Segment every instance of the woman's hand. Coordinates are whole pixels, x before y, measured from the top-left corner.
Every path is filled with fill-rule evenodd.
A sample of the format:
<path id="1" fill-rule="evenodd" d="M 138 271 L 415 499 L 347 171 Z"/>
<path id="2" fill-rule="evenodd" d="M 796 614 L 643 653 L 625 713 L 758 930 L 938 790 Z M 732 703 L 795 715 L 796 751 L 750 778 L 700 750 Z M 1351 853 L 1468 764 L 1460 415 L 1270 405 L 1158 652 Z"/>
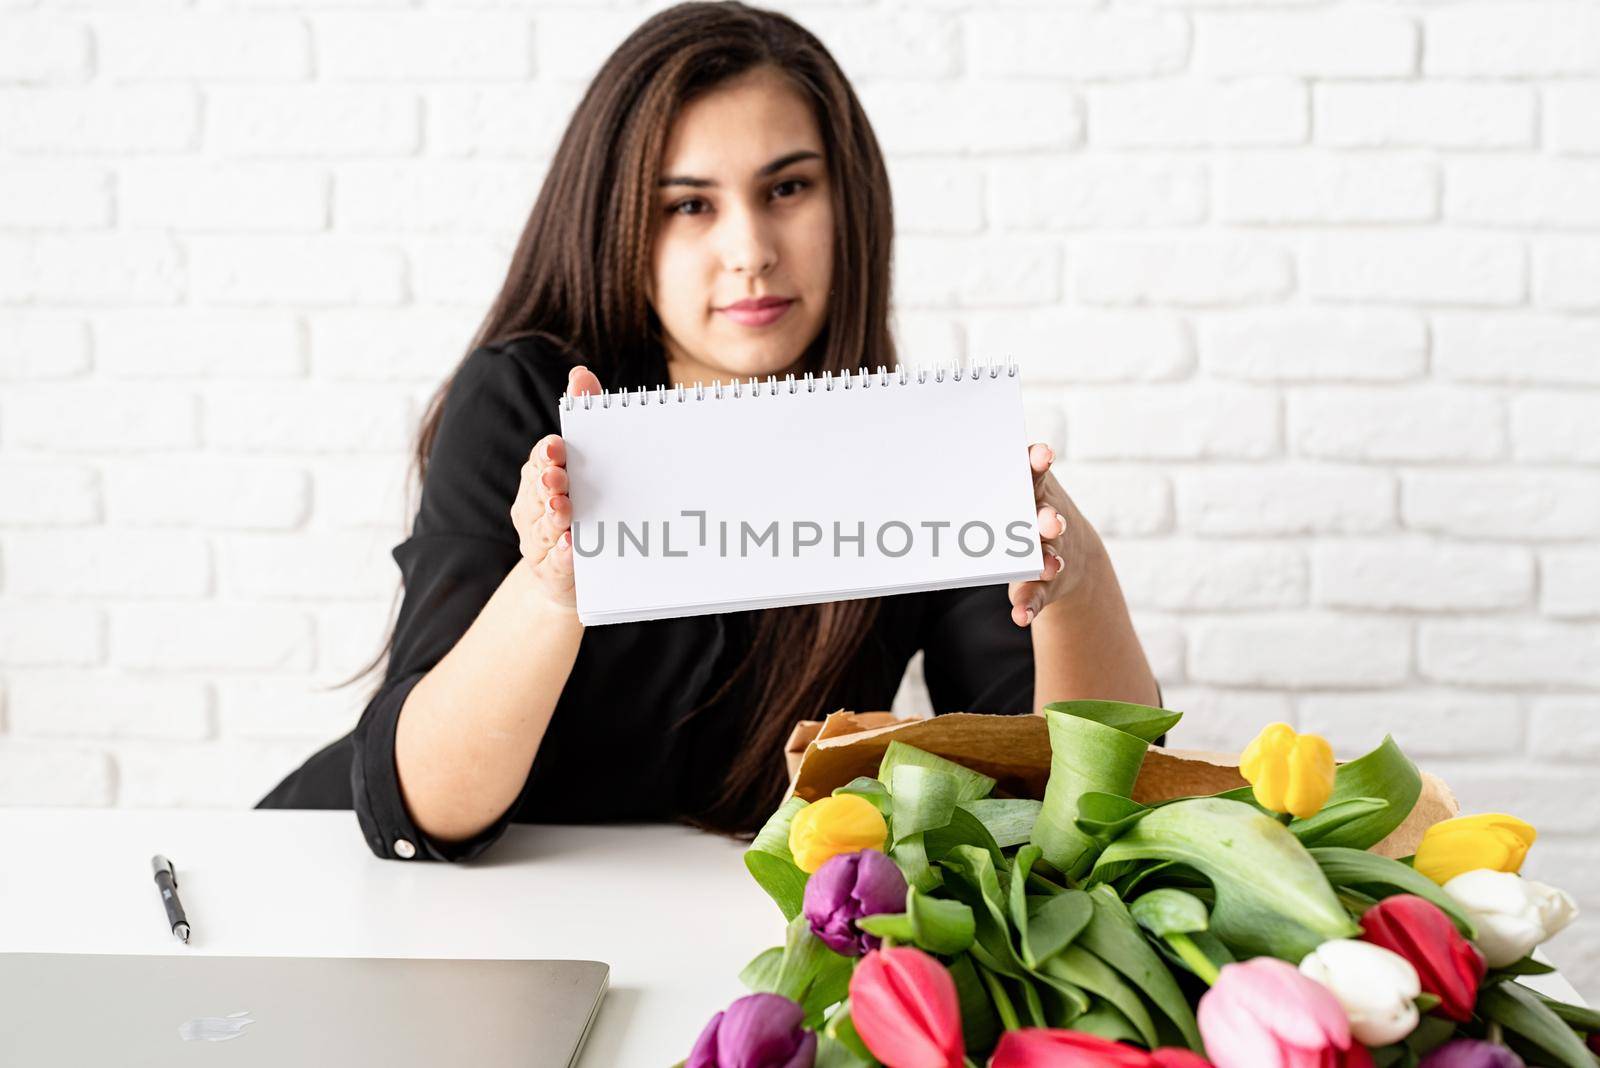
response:
<path id="1" fill-rule="evenodd" d="M 522 470 L 518 492 L 511 508 L 511 518 L 519 536 L 524 562 L 538 579 L 540 589 L 552 604 L 571 610 L 576 608 L 570 525 L 572 516 L 564 441 L 559 435 L 549 434 L 535 443 Z M 569 371 L 567 395 L 600 394 L 601 388 L 597 375 L 580 365 Z"/>
<path id="2" fill-rule="evenodd" d="M 1048 444 L 1036 443 L 1029 446 L 1028 454 L 1040 535 L 1043 569 L 1040 579 L 1009 583 L 1008 591 L 1012 605 L 1011 617 L 1018 626 L 1029 626 L 1046 606 L 1078 591 L 1093 557 L 1090 550 L 1099 538 L 1049 470 L 1055 454 Z"/>

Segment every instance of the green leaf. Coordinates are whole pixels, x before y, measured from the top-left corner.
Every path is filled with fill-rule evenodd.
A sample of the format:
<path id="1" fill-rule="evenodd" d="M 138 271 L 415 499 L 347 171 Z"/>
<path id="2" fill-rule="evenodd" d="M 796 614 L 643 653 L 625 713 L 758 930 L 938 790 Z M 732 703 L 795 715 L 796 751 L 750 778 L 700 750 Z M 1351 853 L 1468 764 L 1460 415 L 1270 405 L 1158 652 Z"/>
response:
<path id="1" fill-rule="evenodd" d="M 1042 1028 L 1048 1026 L 1043 1002 L 1037 988 L 1029 978 L 1015 980 L 1020 986 L 1023 997 L 1023 1004 L 1029 1020 L 1034 1027 Z"/>
<path id="2" fill-rule="evenodd" d="M 970 956 L 962 953 L 946 966 L 954 982 L 958 998 L 963 1032 L 967 1051 L 985 1055 L 997 1040 L 1000 1027 L 1000 1022 L 984 981 L 980 977 Z"/>
<path id="3" fill-rule="evenodd" d="M 1309 851 L 1330 882 L 1336 887 L 1349 888 L 1380 899 L 1395 893 L 1408 893 L 1427 899 L 1447 914 L 1463 936 L 1472 939 L 1476 938 L 1476 929 L 1470 918 L 1440 886 L 1410 867 L 1392 859 L 1360 849 L 1337 847 L 1316 847 Z"/>
<path id="4" fill-rule="evenodd" d="M 1369 1049 L 1372 1060 L 1373 1068 L 1410 1068 L 1404 1062 L 1409 1050 L 1404 1046 L 1398 1043 Z"/>
<path id="5" fill-rule="evenodd" d="M 931 866 L 924 846 L 924 835 L 918 833 L 893 846 L 888 853 L 896 861 L 910 886 L 924 892 L 930 892 L 942 885 L 943 880 L 938 870 Z"/>
<path id="6" fill-rule="evenodd" d="M 848 783 L 833 790 L 831 795 L 836 796 L 847 794 L 859 796 L 871 802 L 887 820 L 891 814 L 891 796 L 887 787 L 877 779 L 865 776 L 858 776 Z"/>
<path id="7" fill-rule="evenodd" d="M 1528 975 L 1544 975 L 1553 973 L 1556 969 L 1550 965 L 1535 959 L 1531 956 L 1526 956 L 1518 960 L 1498 968 L 1490 969 L 1488 977 L 1492 979 Z"/>
<path id="8" fill-rule="evenodd" d="M 1204 903 L 1192 894 L 1176 888 L 1162 888 L 1145 893 L 1133 902 L 1129 913 L 1139 925 L 1158 937 L 1165 937 L 1171 934 L 1191 934 L 1207 930 L 1209 925 L 1209 913 Z"/>
<path id="9" fill-rule="evenodd" d="M 819 1038 L 818 1058 L 814 1068 L 855 1068 L 860 1065 L 869 1068 L 880 1068 L 879 1063 L 867 1049 L 854 1026 L 850 1005 L 846 1002 L 828 1021 Z M 855 1061 L 837 1060 L 825 1063 L 822 1059 L 823 1037 L 845 1050 Z"/>
<path id="10" fill-rule="evenodd" d="M 916 940 L 916 933 L 910 915 L 906 913 L 882 913 L 861 917 L 856 920 L 856 926 L 865 932 L 903 944 L 913 944 Z"/>
<path id="11" fill-rule="evenodd" d="M 913 888 L 908 895 L 908 911 L 913 927 L 915 941 L 918 946 L 930 952 L 950 957 L 965 950 L 974 942 L 976 927 L 971 908 L 962 902 L 928 896 Z"/>
<path id="12" fill-rule="evenodd" d="M 1101 854 L 1095 870 L 1131 860 L 1172 860 L 1196 870 L 1210 880 L 1215 897 L 1209 929 L 1231 948 L 1249 955 L 1266 954 L 1297 961 L 1325 940 L 1355 936 L 1361 929 L 1348 916 L 1318 864 L 1283 824 L 1243 803 L 1215 798 L 1195 798 L 1153 810 Z"/>
<path id="13" fill-rule="evenodd" d="M 1078 944 L 1092 952 L 1125 977 L 1176 1026 L 1189 1048 L 1197 1052 L 1204 1051 L 1195 1017 L 1186 997 L 1156 951 L 1151 948 L 1128 909 L 1111 887 L 1101 884 L 1089 892 L 1093 907 L 1093 918 L 1078 940 Z"/>
<path id="14" fill-rule="evenodd" d="M 1491 985 L 1480 993 L 1477 1005 L 1478 1013 L 1520 1036 L 1554 1059 L 1563 1068 L 1594 1068 L 1595 1061 L 1581 1038 L 1532 991 L 1515 982 L 1505 982 Z"/>
<path id="15" fill-rule="evenodd" d="M 1065 980 L 1040 972 L 1035 972 L 1048 1026 L 1056 1028 L 1067 1028 L 1090 1007 L 1091 999 L 1088 994 Z"/>
<path id="16" fill-rule="evenodd" d="M 1073 1022 L 1073 1029 L 1096 1035 L 1109 1040 L 1136 1043 L 1141 1041 L 1140 1036 L 1131 1023 L 1115 1006 L 1104 1000 L 1097 999 L 1092 1008 Z"/>
<path id="17" fill-rule="evenodd" d="M 847 977 L 853 964 L 851 960 L 834 952 L 813 933 L 809 923 L 804 916 L 798 916 L 788 925 L 782 959 L 773 992 L 792 999 L 803 1004 L 807 995 L 823 976 L 825 969 L 843 963 Z"/>
<path id="18" fill-rule="evenodd" d="M 792 920 L 800 913 L 808 875 L 796 865 L 788 845 L 790 826 L 795 814 L 807 804 L 803 798 L 791 796 L 765 823 L 744 854 L 745 865 L 756 881 L 778 905 L 786 920 Z"/>
<path id="19" fill-rule="evenodd" d="M 1317 845 L 1365 850 L 1381 841 L 1403 823 L 1415 806 L 1422 790 L 1421 774 L 1389 735 L 1378 747 L 1361 757 L 1338 766 L 1333 789 L 1326 806 L 1334 806 L 1353 799 L 1382 799 L 1387 806 L 1346 822 L 1319 838 Z"/>
<path id="20" fill-rule="evenodd" d="M 753 993 L 770 993 L 776 991 L 785 951 L 783 946 L 769 948 L 750 961 L 740 973 L 738 977 L 741 983 Z"/>
<path id="21" fill-rule="evenodd" d="M 1446 1018 L 1422 1014 L 1417 1027 L 1404 1040 L 1405 1045 L 1419 1055 L 1423 1055 L 1456 1037 L 1457 1023 Z"/>
<path id="22" fill-rule="evenodd" d="M 1034 799 L 984 798 L 960 803 L 957 807 L 973 815 L 983 824 L 1000 848 L 1007 848 L 1028 842 L 1043 802 Z"/>
<path id="23" fill-rule="evenodd" d="M 962 952 L 972 944 L 975 934 L 975 922 L 970 908 L 962 902 L 931 897 L 912 889 L 908 895 L 908 911 L 904 913 L 870 915 L 857 920 L 857 926 L 871 934 L 891 939 L 900 944 L 911 944 L 929 952 L 949 956 Z"/>
<path id="24" fill-rule="evenodd" d="M 1126 797 L 1094 791 L 1089 791 L 1080 796 L 1076 824 L 1079 829 L 1095 841 L 1100 849 L 1122 834 L 1152 810 Z"/>
<path id="25" fill-rule="evenodd" d="M 873 1059 L 864 1059 L 843 1042 L 824 1032 L 818 1034 L 818 1041 L 813 1068 L 873 1068 L 880 1063 Z"/>
<path id="26" fill-rule="evenodd" d="M 1044 961 L 1059 952 L 1075 939 L 1092 918 L 1093 910 L 1087 894 L 1074 890 L 1030 900 L 1026 894 L 1027 875 L 1041 854 L 1038 846 L 1027 845 L 1020 849 L 1014 858 L 1009 900 L 1010 919 L 1020 936 L 1021 958 L 1028 968 L 1038 970 Z"/>
<path id="27" fill-rule="evenodd" d="M 1184 717 L 1181 712 L 1134 703 L 1097 700 L 1077 700 L 1051 703 L 1045 706 L 1046 710 L 1089 719 L 1140 738 L 1149 744 L 1176 725 Z"/>
<path id="28" fill-rule="evenodd" d="M 1092 917 L 1092 907 L 1084 891 L 1073 889 L 1042 898 L 1029 898 L 1027 927 L 1023 939 L 1024 957 L 1031 953 L 1030 966 L 1036 968 L 1075 940 L 1082 932 Z"/>
<path id="29" fill-rule="evenodd" d="M 951 873 L 946 883 L 947 890 L 970 907 L 975 918 L 975 942 L 971 950 L 976 961 L 1010 977 L 1020 978 L 1026 970 L 1012 946 L 1005 908 L 1006 895 L 1002 892 L 992 859 L 986 851 L 972 846 L 956 846 L 940 864 Z"/>
<path id="30" fill-rule="evenodd" d="M 1043 970 L 1068 981 L 1113 1004 L 1135 1029 L 1139 1041 L 1150 1047 L 1159 1046 L 1160 1042 L 1155 1026 L 1137 992 L 1126 983 L 1119 974 L 1094 953 L 1078 944 L 1069 946 L 1045 963 Z"/>
<path id="31" fill-rule="evenodd" d="M 1561 1019 L 1576 1029 L 1588 1032 L 1600 1032 L 1600 1011 L 1584 1006 L 1565 1003 L 1536 991 L 1532 991 L 1545 1005 Z"/>
<path id="32" fill-rule="evenodd" d="M 981 955 L 974 955 L 973 959 L 976 972 L 982 981 L 993 1004 L 1001 1025 L 1006 1030 L 1016 1030 L 1022 1026 L 1012 1001 L 1003 984 L 999 975 Z"/>
<path id="33" fill-rule="evenodd" d="M 1309 847 L 1323 844 L 1336 832 L 1389 806 L 1389 802 L 1381 798 L 1361 797 L 1328 804 L 1310 818 L 1293 820 L 1288 825 L 1291 832 L 1305 845 Z"/>
<path id="34" fill-rule="evenodd" d="M 1074 880 L 1091 868 L 1099 845 L 1078 826 L 1079 802 L 1084 794 L 1094 792 L 1130 797 L 1150 741 L 1181 718 L 1181 714 L 1122 702 L 1078 701 L 1047 704 L 1045 712 L 1051 748 L 1051 769 L 1042 806 L 1030 840 L 1042 848 L 1044 861 Z"/>
<path id="35" fill-rule="evenodd" d="M 836 954 L 827 960 L 801 1002 L 805 1012 L 804 1025 L 812 1030 L 821 1026 L 828 1009 L 845 1001 L 849 993 L 849 982 L 853 973 L 854 961 Z"/>
<path id="36" fill-rule="evenodd" d="M 929 829 L 944 827 L 950 822 L 962 790 L 962 782 L 954 775 L 927 767 L 901 763 L 891 771 L 891 801 L 893 841 L 897 843 Z"/>
<path id="37" fill-rule="evenodd" d="M 958 804 L 945 825 L 924 832 L 923 841 L 926 855 L 930 863 L 940 861 L 955 845 L 970 845 L 982 848 L 989 852 L 997 867 L 1004 865 L 1006 861 L 1000 846 L 980 819 L 966 808 L 975 801 Z"/>
<path id="38" fill-rule="evenodd" d="M 1159 884 L 1172 875 L 1187 870 L 1175 862 L 1165 861 L 1153 864 L 1126 863 L 1121 865 L 1107 865 L 1109 871 L 1117 867 L 1125 867 L 1131 870 L 1126 874 L 1116 876 L 1114 880 L 1120 896 L 1125 900 L 1131 898 L 1140 885 L 1147 880 L 1154 880 Z"/>
<path id="39" fill-rule="evenodd" d="M 966 801 L 987 797 L 994 787 L 996 780 L 939 756 L 898 741 L 891 740 L 880 763 L 878 778 L 893 791 L 893 769 L 904 766 L 916 766 L 953 775 L 960 784 L 957 801 Z"/>

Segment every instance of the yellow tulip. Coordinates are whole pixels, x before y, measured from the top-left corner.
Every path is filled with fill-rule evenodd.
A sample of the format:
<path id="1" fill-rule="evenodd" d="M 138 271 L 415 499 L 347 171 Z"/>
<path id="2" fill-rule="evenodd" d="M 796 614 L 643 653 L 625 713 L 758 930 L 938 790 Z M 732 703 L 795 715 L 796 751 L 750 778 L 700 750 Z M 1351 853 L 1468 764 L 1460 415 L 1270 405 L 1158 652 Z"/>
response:
<path id="1" fill-rule="evenodd" d="M 1252 786 L 1255 799 L 1263 807 L 1276 812 L 1286 812 L 1303 819 L 1315 815 L 1326 803 L 1334 787 L 1335 761 L 1330 744 L 1320 735 L 1296 733 L 1287 723 L 1268 724 L 1248 746 L 1241 757 L 1240 772 Z"/>
<path id="2" fill-rule="evenodd" d="M 1537 834 L 1536 829 L 1525 821 L 1504 813 L 1487 813 L 1444 820 L 1429 827 L 1424 833 L 1413 862 L 1414 868 L 1433 881 L 1441 885 L 1460 874 L 1482 868 L 1517 874 Z"/>
<path id="3" fill-rule="evenodd" d="M 809 874 L 814 872 L 835 855 L 851 853 L 869 848 L 881 850 L 887 837 L 887 824 L 877 807 L 860 795 L 843 794 L 821 798 L 798 811 L 792 820 L 789 835 L 789 848 L 797 865 Z"/>

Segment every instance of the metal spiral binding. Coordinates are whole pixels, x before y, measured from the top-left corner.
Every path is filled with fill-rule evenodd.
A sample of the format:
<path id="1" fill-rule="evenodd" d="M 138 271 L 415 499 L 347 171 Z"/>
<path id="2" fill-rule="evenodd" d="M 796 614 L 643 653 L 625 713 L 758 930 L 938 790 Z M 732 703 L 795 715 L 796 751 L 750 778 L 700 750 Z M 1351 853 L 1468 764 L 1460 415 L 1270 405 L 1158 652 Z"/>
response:
<path id="1" fill-rule="evenodd" d="M 776 375 L 767 375 L 765 396 L 776 396 L 784 386 L 790 395 L 802 392 L 831 392 L 836 389 L 849 390 L 858 384 L 861 389 L 912 384 L 911 375 L 915 374 L 915 384 L 926 384 L 930 379 L 930 371 L 926 366 L 898 364 L 893 372 L 880 364 L 875 372 L 865 367 L 834 373 L 824 369 L 820 377 L 806 371 L 801 379 L 788 372 L 780 383 Z M 686 403 L 689 399 L 686 387 L 680 384 L 673 387 L 660 385 L 629 390 L 603 390 L 601 395 L 587 394 L 580 397 L 565 394 L 557 398 L 568 412 L 579 409 L 575 401 L 582 400 L 582 410 L 594 409 L 597 398 L 601 408 L 610 408 L 615 398 L 624 409 L 630 405 L 630 395 L 637 407 L 647 407 L 653 398 L 656 404 L 664 406 L 670 402 Z M 1002 364 L 993 361 L 965 366 L 958 363 L 949 368 L 941 364 L 931 369 L 931 381 L 943 384 L 948 373 L 951 380 L 976 382 L 985 377 L 998 378 L 1003 370 L 1008 378 L 1019 375 L 1019 365 L 1008 356 Z M 722 379 L 712 382 L 711 400 L 763 396 L 761 378 L 732 379 L 726 392 Z M 708 399 L 704 382 L 695 382 L 693 400 L 702 401 Z"/>

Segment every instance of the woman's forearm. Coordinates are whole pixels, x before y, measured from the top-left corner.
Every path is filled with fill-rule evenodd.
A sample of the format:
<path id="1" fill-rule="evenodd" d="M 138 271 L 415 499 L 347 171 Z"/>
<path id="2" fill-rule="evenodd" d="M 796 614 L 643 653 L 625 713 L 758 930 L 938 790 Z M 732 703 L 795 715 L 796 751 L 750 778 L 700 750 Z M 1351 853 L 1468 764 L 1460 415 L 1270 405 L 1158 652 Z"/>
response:
<path id="1" fill-rule="evenodd" d="M 444 841 L 461 841 L 487 828 L 514 803 L 525 781 L 576 658 L 584 628 L 571 608 L 557 607 L 539 595 L 536 579 L 525 560 L 513 568 L 454 647 L 408 694 L 396 726 L 395 761 L 404 802 L 420 831 Z"/>
<path id="2" fill-rule="evenodd" d="M 1151 705 L 1159 703 L 1156 682 L 1134 628 L 1110 558 L 1098 537 L 1091 537 L 1085 552 L 1070 564 L 1085 568 L 1081 582 L 1068 596 L 1048 603 L 1031 624 L 1035 659 L 1035 714 L 1041 714 L 1044 706 L 1055 701 L 1086 699 L 1116 700 Z"/>

